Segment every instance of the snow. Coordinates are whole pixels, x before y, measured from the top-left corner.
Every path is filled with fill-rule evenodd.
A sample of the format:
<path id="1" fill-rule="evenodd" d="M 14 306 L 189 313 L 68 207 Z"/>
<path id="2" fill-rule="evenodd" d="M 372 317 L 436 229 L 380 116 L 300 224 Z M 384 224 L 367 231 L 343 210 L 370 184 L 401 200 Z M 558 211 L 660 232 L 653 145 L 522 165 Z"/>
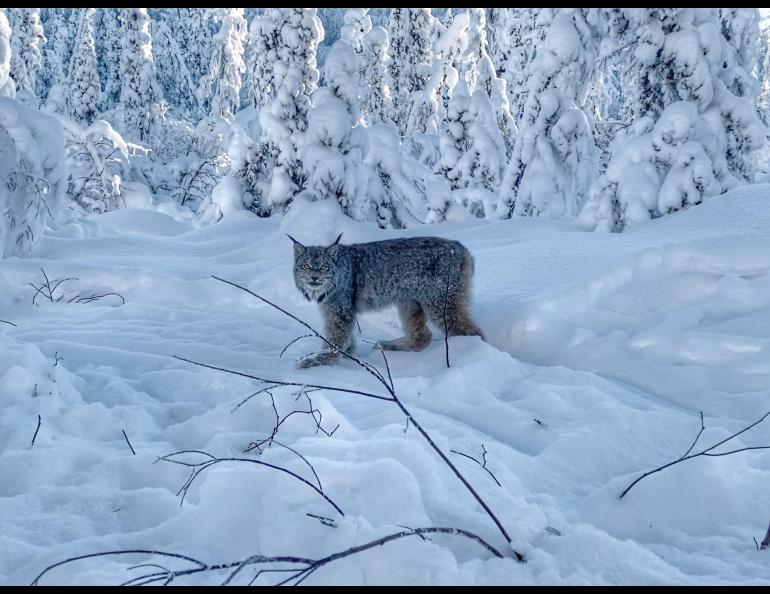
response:
<path id="1" fill-rule="evenodd" d="M 694 440 L 702 410 L 706 428 L 699 443 L 711 446 L 768 411 L 770 374 L 770 184 L 736 190 L 692 208 L 612 234 L 586 233 L 571 219 L 457 220 L 406 230 L 383 230 L 345 218 L 336 202 L 297 199 L 287 215 L 262 219 L 233 208 L 220 223 L 203 227 L 151 210 L 127 209 L 72 219 L 42 236 L 33 257 L 0 260 L 0 318 L 18 324 L 0 326 L 0 585 L 27 584 L 46 566 L 71 556 L 130 547 L 188 554 L 208 562 L 237 561 L 253 554 L 322 556 L 409 526 L 447 525 L 471 529 L 502 550 L 505 544 L 489 519 L 392 404 L 324 390 L 310 395 L 332 437 L 323 436 L 308 417 L 295 416 L 280 429 L 282 442 L 308 457 L 328 494 L 346 512 L 344 518 L 306 486 L 262 467 L 225 462 L 202 473 L 181 504 L 177 494 L 189 470 L 156 459 L 179 449 L 195 449 L 235 458 L 254 440 L 269 434 L 274 418 L 269 399 L 256 397 L 232 413 L 234 407 L 257 388 L 251 380 L 177 361 L 174 354 L 254 374 L 377 391 L 373 379 L 350 362 L 309 371 L 296 370 L 293 359 L 316 347 L 312 340 L 296 343 L 280 358 L 281 348 L 305 329 L 242 291 L 211 279 L 212 274 L 240 283 L 319 327 L 319 312 L 293 287 L 291 243 L 286 233 L 307 244 L 331 243 L 341 231 L 344 243 L 433 234 L 461 240 L 475 257 L 472 311 L 487 338 L 452 337 L 448 370 L 441 332 L 425 352 L 388 355 L 398 395 L 441 447 L 479 456 L 484 445 L 489 467 L 503 487 L 470 460 L 448 454 L 500 518 L 529 563 L 495 559 L 474 544 L 450 537 L 408 538 L 326 566 L 309 577 L 308 584 L 768 584 L 767 555 L 753 546 L 766 530 L 770 452 L 758 451 L 688 461 L 642 480 L 622 501 L 618 493 L 642 472 L 679 457 Z M 54 570 L 42 583 L 118 583 L 133 576 L 128 566 L 159 560 L 136 555 L 83 561 Z M 63 295 L 114 290 L 122 295 L 87 303 L 30 303 L 43 267 L 50 278 L 78 277 L 61 285 Z M 360 317 L 362 339 L 397 338 L 400 328 L 395 310 Z M 260 458 L 309 476 L 309 470 L 287 450 L 272 446 Z M 735 446 L 768 445 L 768 427 L 761 425 L 735 439 Z M 276 404 L 284 414 L 297 405 L 286 389 L 276 389 Z M 381 355 L 359 339 L 358 357 L 379 366 Z M 334 518 L 337 528 L 327 527 L 306 513 Z M 38 414 L 42 424 L 32 447 Z"/>

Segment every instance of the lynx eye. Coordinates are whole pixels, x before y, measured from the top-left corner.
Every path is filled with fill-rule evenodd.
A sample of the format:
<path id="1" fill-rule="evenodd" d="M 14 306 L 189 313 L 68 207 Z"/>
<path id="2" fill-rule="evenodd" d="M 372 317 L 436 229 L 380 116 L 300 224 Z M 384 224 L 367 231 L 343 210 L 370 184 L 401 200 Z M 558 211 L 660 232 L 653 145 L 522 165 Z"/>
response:
<path id="1" fill-rule="evenodd" d="M 304 263 L 306 264 L 303 264 L 302 268 L 306 270 L 308 270 L 310 269 L 310 265 L 308 263 Z"/>
<path id="2" fill-rule="evenodd" d="M 324 272 L 328 270 L 328 266 L 324 264 L 325 265 L 321 265 L 320 268 L 321 271 Z"/>

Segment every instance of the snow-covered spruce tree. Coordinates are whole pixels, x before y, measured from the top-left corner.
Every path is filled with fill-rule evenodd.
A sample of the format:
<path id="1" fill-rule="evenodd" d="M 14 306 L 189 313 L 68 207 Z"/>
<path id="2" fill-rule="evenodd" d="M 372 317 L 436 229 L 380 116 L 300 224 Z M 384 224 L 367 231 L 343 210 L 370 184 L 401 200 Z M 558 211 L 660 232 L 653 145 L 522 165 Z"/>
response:
<path id="1" fill-rule="evenodd" d="M 620 231 L 629 225 L 688 207 L 754 179 L 754 151 L 765 142 L 764 128 L 755 116 L 754 97 L 739 97 L 724 82 L 749 79 L 734 74 L 740 66 L 735 49 L 722 33 L 733 28 L 723 24 L 726 14 L 713 10 L 673 9 L 624 9 L 628 46 L 623 57 L 628 65 L 624 75 L 624 88 L 632 94 L 624 112 L 633 124 L 611 143 L 608 169 L 597 181 L 579 218 L 587 228 Z M 748 92 L 757 85 L 746 83 L 732 89 Z"/>
<path id="2" fill-rule="evenodd" d="M 504 70 L 509 51 L 509 47 L 512 42 L 508 37 L 509 32 L 508 13 L 508 8 L 485 8 L 486 34 L 488 46 L 487 51 L 495 68 L 495 72 L 499 77 Z"/>
<path id="3" fill-rule="evenodd" d="M 455 199 L 477 217 L 488 217 L 494 213 L 497 195 L 506 161 L 506 146 L 499 129 L 496 115 L 489 96 L 482 88 L 477 89 L 469 96 L 466 81 L 461 78 L 457 84 L 450 102 L 450 107 L 440 140 L 441 160 L 436 169 L 445 175 L 453 188 L 457 190 L 454 194 Z"/>
<path id="4" fill-rule="evenodd" d="M 212 34 L 206 8 L 176 8 L 172 9 L 166 9 L 169 13 L 167 23 L 177 44 L 182 50 L 191 76 L 193 81 L 198 81 L 210 71 L 210 60 L 212 52 Z"/>
<path id="5" fill-rule="evenodd" d="M 722 69 L 720 77 L 730 92 L 736 96 L 752 98 L 757 96 L 759 91 L 759 82 L 756 75 L 759 47 L 759 26 L 760 16 L 757 8 L 719 8 L 723 36 L 727 42 L 726 51 L 731 54 L 730 59 Z"/>
<path id="6" fill-rule="evenodd" d="M 101 93 L 93 35 L 93 20 L 96 9 L 87 7 L 82 13 L 81 20 L 76 37 L 74 49 L 70 66 L 67 86 L 69 93 L 68 103 L 71 117 L 78 123 L 89 125 L 93 122 L 98 113 L 98 103 Z"/>
<path id="7" fill-rule="evenodd" d="M 369 17 L 367 8 L 351 8 L 346 10 L 343 20 L 343 24 L 340 33 L 340 39 L 348 45 L 355 51 L 358 56 L 363 52 L 363 40 L 367 33 L 371 30 L 372 26 L 371 18 Z"/>
<path id="8" fill-rule="evenodd" d="M 119 104 L 121 93 L 121 68 L 123 47 L 122 42 L 123 37 L 120 16 L 121 9 L 109 8 L 102 8 L 97 11 L 95 23 L 95 43 L 101 86 L 103 90 L 100 105 L 102 112 L 111 109 Z"/>
<path id="9" fill-rule="evenodd" d="M 366 136 L 363 127 L 358 125 L 359 116 L 358 103 L 358 71 L 355 51 L 345 42 L 341 40 L 334 44 L 327 54 L 324 66 L 324 78 L 326 85 L 319 88 L 313 93 L 313 106 L 308 115 L 308 126 L 299 155 L 304 166 L 307 179 L 306 190 L 316 199 L 332 199 L 338 201 L 344 213 L 357 220 L 372 220 L 371 205 L 366 196 L 367 172 L 363 165 Z"/>
<path id="10" fill-rule="evenodd" d="M 501 76 L 506 81 L 510 102 L 510 109 L 515 121 L 518 126 L 523 114 L 529 87 L 530 65 L 536 54 L 538 46 L 543 42 L 554 13 L 552 8 L 514 8 L 509 10 L 508 17 L 508 29 L 509 49 L 508 58 Z"/>
<path id="11" fill-rule="evenodd" d="M 466 61 L 461 63 L 461 68 L 464 68 L 470 91 L 474 95 L 479 90 L 485 93 L 490 107 L 494 112 L 500 135 L 504 143 L 505 151 L 500 166 L 505 166 L 512 155 L 517 129 L 510 110 L 505 80 L 498 77 L 492 60 L 487 52 L 486 31 L 483 9 L 471 9 L 469 12 L 467 45 L 474 50 L 467 49 L 462 56 Z M 477 113 L 485 112 L 486 108 L 478 107 Z M 496 161 L 497 157 L 490 157 L 490 161 Z M 482 100 L 476 98 L 477 105 Z M 481 117 L 486 121 L 485 113 Z M 495 173 L 494 179 L 499 178 Z M 493 135 L 497 140 L 497 134 Z"/>
<path id="12" fill-rule="evenodd" d="M 760 47 L 758 61 L 758 78 L 760 85 L 760 90 L 758 100 L 758 112 L 761 119 L 766 126 L 770 125 L 770 21 L 765 20 L 760 35 Z"/>
<path id="13" fill-rule="evenodd" d="M 558 12 L 551 23 L 547 33 L 528 69 L 528 91 L 524 110 L 510 163 L 506 171 L 498 205 L 498 216 L 505 218 L 513 215 L 526 216 L 572 216 L 577 214 L 588 196 L 590 184 L 595 176 L 598 154 L 585 114 L 582 110 L 594 62 L 596 40 L 585 19 L 585 9 L 567 9 Z"/>
<path id="14" fill-rule="evenodd" d="M 392 8 L 388 28 L 391 61 L 390 65 L 391 83 L 391 92 L 394 102 L 393 120 L 399 128 L 399 132 L 404 136 L 412 107 L 413 93 L 422 92 L 430 75 L 432 59 L 432 40 L 433 18 L 429 8 Z"/>
<path id="15" fill-rule="evenodd" d="M 382 228 L 405 228 L 438 222 L 444 219 L 451 191 L 446 180 L 432 172 L 429 168 L 403 153 L 398 132 L 393 124 L 379 123 L 368 128 L 369 142 L 369 149 L 366 156 L 365 165 L 369 171 L 367 196 L 372 205 L 377 224 Z"/>
<path id="16" fill-rule="evenodd" d="M 185 54 L 174 37 L 168 24 L 163 20 L 156 20 L 152 22 L 153 56 L 157 77 L 161 85 L 164 98 L 173 112 L 179 117 L 194 121 L 197 115 L 198 105 L 196 97 L 196 85 L 187 65 Z"/>
<path id="17" fill-rule="evenodd" d="M 461 58 L 465 54 L 468 42 L 467 31 L 470 17 L 467 12 L 457 13 L 434 45 L 434 53 L 435 57 L 432 67 L 432 77 L 438 104 L 438 118 L 442 125 L 447 119 L 448 108 L 453 89 L 457 83 L 459 75 L 458 70 Z"/>
<path id="18" fill-rule="evenodd" d="M 0 97 L 0 179 L 4 181 L 0 185 L 0 258 L 11 256 L 24 256 L 32 253 L 47 223 L 58 214 L 67 178 L 63 132 L 56 118 L 26 106 L 19 101 L 5 97 Z M 5 16 L 0 14 L 0 89 L 8 90 L 2 80 L 2 44 Z"/>
<path id="19" fill-rule="evenodd" d="M 411 106 L 403 142 L 406 153 L 432 169 L 439 159 L 438 133 L 439 129 L 439 104 L 438 100 L 441 87 L 445 81 L 443 69 L 436 68 L 428 80 L 424 89 L 412 92 Z"/>
<path id="20" fill-rule="evenodd" d="M 460 75 L 465 78 L 470 90 L 476 89 L 476 84 L 479 72 L 479 64 L 484 56 L 488 57 L 488 45 L 486 33 L 485 9 L 481 8 L 470 8 L 468 11 L 469 18 L 467 32 L 467 43 L 465 52 L 461 57 L 459 68 Z"/>
<path id="21" fill-rule="evenodd" d="M 43 62 L 38 83 L 38 95 L 48 111 L 59 112 L 64 112 L 66 106 L 57 102 L 67 95 L 63 88 L 66 83 L 68 67 L 72 52 L 72 48 L 70 43 L 71 29 L 68 25 L 68 14 L 71 9 L 57 8 L 45 9 L 45 15 L 41 12 L 41 18 L 47 42 L 43 47 Z M 52 98 L 48 105 L 49 93 Z"/>
<path id="22" fill-rule="evenodd" d="M 243 8 L 218 8 L 211 11 L 210 16 L 221 25 L 219 30 L 212 40 L 213 50 L 208 74 L 203 77 L 198 87 L 198 99 L 202 109 L 209 117 L 220 118 L 227 122 L 231 121 L 240 104 L 240 91 L 242 83 L 242 75 L 246 68 L 243 58 L 246 33 L 246 23 Z"/>
<path id="23" fill-rule="evenodd" d="M 124 8 L 120 14 L 123 25 L 123 42 L 120 73 L 121 85 L 120 103 L 123 116 L 122 128 L 124 137 L 144 143 L 152 144 L 152 135 L 154 126 L 165 118 L 166 105 L 156 78 L 152 52 L 152 43 L 150 31 L 150 20 L 145 8 Z"/>
<path id="24" fill-rule="evenodd" d="M 274 99 L 272 65 L 276 58 L 278 48 L 281 43 L 280 36 L 280 21 L 276 19 L 276 14 L 269 10 L 264 13 L 254 17 L 249 27 L 247 61 L 246 67 L 247 77 L 250 81 L 250 104 L 259 110 Z"/>
<path id="25" fill-rule="evenodd" d="M 37 107 L 39 102 L 36 94 L 38 75 L 42 65 L 42 47 L 46 40 L 40 18 L 40 8 L 15 8 L 14 13 L 14 20 L 11 41 L 11 75 L 15 82 L 17 98 L 32 106 Z"/>
<path id="26" fill-rule="evenodd" d="M 255 181 L 246 190 L 249 201 L 246 206 L 263 216 L 285 210 L 298 192 L 304 188 L 306 180 L 304 168 L 298 156 L 307 126 L 307 115 L 311 104 L 310 97 L 317 86 L 319 75 L 316 65 L 316 52 L 323 35 L 323 28 L 314 8 L 282 8 L 268 10 L 266 14 L 275 20 L 280 42 L 276 49 L 273 67 L 273 87 L 275 95 L 271 102 L 262 109 L 260 114 L 261 136 L 262 145 L 258 152 L 253 153 L 244 169 L 257 168 L 258 172 L 241 177 Z M 269 175 L 269 181 L 263 177 Z"/>
<path id="27" fill-rule="evenodd" d="M 362 52 L 359 63 L 361 77 L 360 104 L 361 116 L 368 127 L 381 122 L 390 122 L 393 111 L 393 100 L 391 94 L 389 82 L 389 68 L 391 59 L 389 55 L 389 42 L 387 32 L 383 27 L 376 26 L 363 38 Z"/>
<path id="28" fill-rule="evenodd" d="M 15 97 L 15 84 L 10 75 L 11 69 L 11 32 L 5 12 L 6 9 L 0 7 L 0 97 Z"/>

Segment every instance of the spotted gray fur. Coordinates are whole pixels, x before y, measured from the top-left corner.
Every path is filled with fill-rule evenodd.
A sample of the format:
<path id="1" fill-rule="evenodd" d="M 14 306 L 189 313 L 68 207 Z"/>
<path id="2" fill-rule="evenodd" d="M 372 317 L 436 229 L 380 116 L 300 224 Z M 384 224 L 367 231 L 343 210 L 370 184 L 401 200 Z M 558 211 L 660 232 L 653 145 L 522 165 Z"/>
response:
<path id="1" fill-rule="evenodd" d="M 354 347 L 353 328 L 357 313 L 397 305 L 405 333 L 403 338 L 378 343 L 382 348 L 390 350 L 421 351 L 431 342 L 431 333 L 426 323 L 427 319 L 450 335 L 483 335 L 468 314 L 471 278 L 473 271 L 473 259 L 469 251 L 459 242 L 436 237 L 416 237 L 347 245 L 340 245 L 341 234 L 331 246 L 305 246 L 289 236 L 294 243 L 294 278 L 297 287 L 307 299 L 319 303 L 325 326 L 324 336 L 341 351 L 352 352 Z M 304 359 L 298 365 L 302 368 L 333 363 L 341 356 L 336 349 L 328 349 L 313 357 Z"/>

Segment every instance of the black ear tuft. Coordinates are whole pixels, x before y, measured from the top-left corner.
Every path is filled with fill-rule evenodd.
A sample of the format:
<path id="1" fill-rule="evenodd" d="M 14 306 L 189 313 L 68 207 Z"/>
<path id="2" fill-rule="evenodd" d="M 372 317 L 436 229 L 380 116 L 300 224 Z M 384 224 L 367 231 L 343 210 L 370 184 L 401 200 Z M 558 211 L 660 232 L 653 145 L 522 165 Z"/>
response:
<path id="1" fill-rule="evenodd" d="M 331 245 L 326 248 L 326 253 L 333 258 L 336 259 L 338 254 L 339 248 L 339 242 L 342 236 L 342 232 Z"/>
<path id="2" fill-rule="evenodd" d="M 292 241 L 294 245 L 294 249 L 295 257 L 301 255 L 305 252 L 306 247 L 291 236 L 291 235 L 287 234 L 287 235 Z"/>

